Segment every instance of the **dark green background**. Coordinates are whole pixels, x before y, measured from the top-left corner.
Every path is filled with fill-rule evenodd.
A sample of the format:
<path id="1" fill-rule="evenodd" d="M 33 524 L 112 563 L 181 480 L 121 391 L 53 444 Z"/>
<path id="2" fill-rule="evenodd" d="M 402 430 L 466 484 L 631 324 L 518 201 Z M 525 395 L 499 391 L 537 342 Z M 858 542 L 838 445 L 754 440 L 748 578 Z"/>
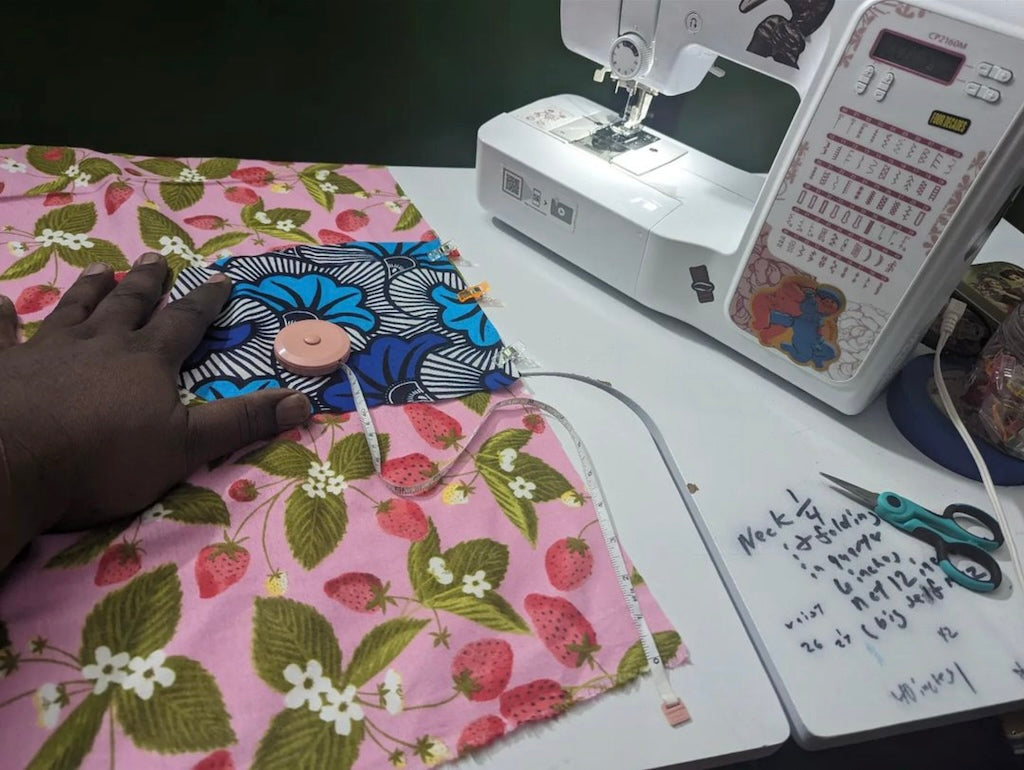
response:
<path id="1" fill-rule="evenodd" d="M 50 5 L 37 0 L 4 4 L 0 50 L 0 141 L 81 146 L 108 151 L 177 156 L 221 155 L 274 160 L 335 161 L 417 165 L 470 166 L 474 163 L 476 129 L 490 117 L 544 96 L 570 91 L 618 108 L 611 85 L 591 82 L 594 65 L 561 46 L 557 0 L 337 0 L 310 2 L 117 2 Z M 790 88 L 725 63 L 727 77 L 710 78 L 693 94 L 655 100 L 651 124 L 742 169 L 764 171 L 769 166 L 797 102 Z"/>
<path id="2" fill-rule="evenodd" d="M 311 2 L 122 2 L 66 4 L 13 0 L 0 11 L 0 141 L 81 146 L 110 151 L 173 156 L 230 156 L 263 159 L 463 166 L 474 165 L 476 128 L 490 117 L 545 96 L 569 91 L 617 107 L 610 85 L 592 83 L 593 64 L 565 50 L 561 44 L 557 0 L 335 0 Z M 682 98 L 655 100 L 653 122 L 690 144 L 747 170 L 766 170 L 796 104 L 790 89 L 727 65 L 727 75 Z M 885 767 L 949 769 L 1016 767 L 993 719 L 810 755 L 789 744 L 773 757 L 745 765 L 760 770 Z M 699 713 L 688 730 L 702 730 Z"/>

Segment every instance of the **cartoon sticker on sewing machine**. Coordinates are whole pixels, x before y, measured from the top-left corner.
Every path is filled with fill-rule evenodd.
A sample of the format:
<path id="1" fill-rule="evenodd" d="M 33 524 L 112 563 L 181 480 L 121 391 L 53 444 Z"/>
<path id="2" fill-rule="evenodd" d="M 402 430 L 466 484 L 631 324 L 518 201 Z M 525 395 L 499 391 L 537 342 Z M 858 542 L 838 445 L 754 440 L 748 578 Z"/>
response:
<path id="1" fill-rule="evenodd" d="M 835 5 L 835 0 L 784 0 L 791 10 L 791 17 L 788 19 L 778 14 L 772 14 L 760 21 L 746 50 L 757 55 L 773 59 L 782 64 L 796 68 L 811 34 L 822 26 Z M 741 0 L 739 7 L 740 13 L 747 13 L 764 4 L 767 0 Z"/>
<path id="2" fill-rule="evenodd" d="M 818 283 L 812 276 L 793 275 L 783 278 L 776 286 L 760 288 L 750 301 L 751 327 L 761 344 L 782 351 L 795 363 L 821 370 L 826 368 L 839 357 L 837 318 L 845 307 L 845 297 L 838 288 Z"/>
<path id="3" fill-rule="evenodd" d="M 1024 3 L 967 3 L 939 0 L 561 0 L 562 37 L 567 47 L 599 64 L 594 80 L 610 77 L 627 98 L 619 113 L 573 94 L 548 97 L 492 119 L 478 132 L 478 196 L 482 206 L 500 219 L 639 303 L 692 325 L 835 408 L 852 415 L 864 409 L 898 371 L 957 284 L 1013 191 L 1024 179 L 1024 89 L 1013 69 L 1024 57 Z M 654 100 L 692 92 L 710 76 L 729 77 L 722 59 L 788 83 L 802 100 L 767 175 L 739 169 L 644 123 Z M 796 286 L 828 288 L 834 295 L 794 296 L 790 308 L 753 323 L 754 305 L 786 297 Z M 559 219 L 515 192 L 527 189 L 544 201 L 572 201 L 572 222 Z M 757 129 L 756 110 L 741 117 Z M 804 275 L 811 283 L 783 279 Z"/>

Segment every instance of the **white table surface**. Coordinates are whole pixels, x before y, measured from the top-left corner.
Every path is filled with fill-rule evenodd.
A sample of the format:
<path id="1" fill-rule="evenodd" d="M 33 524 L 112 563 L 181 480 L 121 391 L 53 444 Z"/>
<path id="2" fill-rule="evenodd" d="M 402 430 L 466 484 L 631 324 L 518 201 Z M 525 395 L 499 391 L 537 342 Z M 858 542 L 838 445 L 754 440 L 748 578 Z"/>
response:
<path id="1" fill-rule="evenodd" d="M 691 766 L 711 766 L 770 753 L 789 737 L 789 725 L 769 679 L 697 531 L 686 512 L 643 426 L 616 400 L 584 385 L 547 378 L 528 381 L 537 397 L 557 407 L 569 418 L 591 450 L 624 544 L 691 651 L 692 664 L 671 672 L 671 680 L 694 717 L 691 724 L 672 729 L 665 723 L 652 682 L 646 677 L 636 689 L 605 695 L 591 705 L 537 731 L 543 738 L 515 739 L 478 761 L 490 768 L 651 768 L 681 763 Z M 463 269 L 468 281 L 487 280 L 504 307 L 487 310 L 506 342 L 523 341 L 529 354 L 544 367 L 583 373 L 609 380 L 644 405 L 664 429 L 688 479 L 699 486 L 710 481 L 715 466 L 721 474 L 723 454 L 711 445 L 728 451 L 729 430 L 696 438 L 688 426 L 689 410 L 680 410 L 677 390 L 666 379 L 662 359 L 681 346 L 705 356 L 706 343 L 686 327 L 647 313 L 494 223 L 476 202 L 473 169 L 391 168 L 392 172 L 443 240 L 453 240 L 478 267 Z M 720 371 L 713 374 L 763 383 L 720 351 L 711 351 Z M 716 412 L 722 408 L 711 401 L 703 406 Z"/>

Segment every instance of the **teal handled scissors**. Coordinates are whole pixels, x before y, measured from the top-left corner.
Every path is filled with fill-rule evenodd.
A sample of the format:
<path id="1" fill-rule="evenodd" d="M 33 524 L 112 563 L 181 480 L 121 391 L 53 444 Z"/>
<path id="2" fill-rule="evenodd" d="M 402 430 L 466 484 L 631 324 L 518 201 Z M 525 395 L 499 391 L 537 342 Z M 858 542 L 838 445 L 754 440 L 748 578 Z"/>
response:
<path id="1" fill-rule="evenodd" d="M 822 472 L 824 477 L 834 484 L 849 497 L 872 511 L 885 521 L 934 548 L 939 566 L 954 582 L 975 592 L 991 592 L 1001 584 L 1002 574 L 997 562 L 988 554 L 1004 544 L 1004 536 L 994 517 L 973 506 L 956 503 L 950 505 L 939 515 L 893 492 L 872 492 Z M 961 526 L 956 517 L 987 529 L 990 537 L 976 535 Z M 961 570 L 951 557 L 958 557 L 959 563 L 972 562 Z"/>

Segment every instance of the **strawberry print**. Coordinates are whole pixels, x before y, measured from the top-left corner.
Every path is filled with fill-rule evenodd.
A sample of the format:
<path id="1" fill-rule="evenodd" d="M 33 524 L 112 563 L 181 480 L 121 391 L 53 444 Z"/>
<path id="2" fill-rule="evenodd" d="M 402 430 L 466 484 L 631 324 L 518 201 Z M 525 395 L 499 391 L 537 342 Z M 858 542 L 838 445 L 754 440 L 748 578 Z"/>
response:
<path id="1" fill-rule="evenodd" d="M 208 230 L 212 230 L 223 229 L 226 225 L 226 220 L 220 216 L 210 215 L 196 215 L 198 216 L 187 217 L 183 220 L 185 224 L 199 229 Z"/>
<path id="2" fill-rule="evenodd" d="M 500 717 L 493 715 L 488 715 L 470 722 L 462 731 L 458 740 L 457 747 L 460 755 L 468 751 L 485 747 L 505 734 L 505 723 Z"/>
<path id="3" fill-rule="evenodd" d="M 54 147 L 42 153 L 42 157 L 47 160 L 53 161 L 58 160 L 62 157 L 63 152 L 62 148 Z"/>
<path id="4" fill-rule="evenodd" d="M 48 284 L 28 287 L 20 293 L 15 302 L 15 307 L 18 313 L 23 315 L 36 313 L 54 304 L 61 295 L 60 289 L 53 285 Z"/>
<path id="5" fill-rule="evenodd" d="M 536 680 L 504 692 L 500 699 L 500 714 L 517 725 L 545 719 L 561 714 L 569 704 L 569 695 L 557 681 L 545 678 Z"/>
<path id="6" fill-rule="evenodd" d="M 126 275 L 127 275 L 128 271 L 116 271 L 113 276 L 116 283 L 120 283 Z"/>
<path id="7" fill-rule="evenodd" d="M 513 664 L 513 651 L 508 642 L 497 638 L 488 638 L 469 643 L 459 650 L 452 662 L 451 671 L 455 689 L 471 701 L 486 701 L 495 699 L 505 690 L 511 677 Z"/>
<path id="8" fill-rule="evenodd" d="M 229 751 L 223 749 L 214 752 L 205 757 L 193 766 L 192 770 L 235 770 L 235 766 L 232 755 Z"/>
<path id="9" fill-rule="evenodd" d="M 378 525 L 386 533 L 415 542 L 423 539 L 428 534 L 428 523 L 422 508 L 413 501 L 393 498 L 377 504 L 376 512 Z"/>
<path id="10" fill-rule="evenodd" d="M 405 405 L 403 409 L 416 432 L 427 444 L 436 449 L 448 449 L 454 446 L 464 438 L 460 422 L 433 406 L 426 404 L 413 403 Z"/>
<path id="11" fill-rule="evenodd" d="M 47 207 L 54 207 L 67 205 L 73 202 L 73 196 L 69 193 L 56 192 L 52 193 L 48 193 L 44 198 L 43 205 Z"/>
<path id="12" fill-rule="evenodd" d="M 365 227 L 369 222 L 369 218 L 367 214 L 360 210 L 351 209 L 340 212 L 336 217 L 335 222 L 339 230 L 350 232 Z"/>
<path id="13" fill-rule="evenodd" d="M 141 559 L 142 550 L 136 542 L 123 541 L 109 546 L 100 558 L 94 578 L 94 585 L 103 586 L 124 582 L 139 572 L 142 566 Z"/>
<path id="14" fill-rule="evenodd" d="M 470 497 L 475 490 L 474 487 L 464 482 L 457 481 L 450 483 L 443 488 L 441 497 L 444 504 L 449 505 L 463 505 L 469 502 Z"/>
<path id="15" fill-rule="evenodd" d="M 246 187 L 229 186 L 225 189 L 224 194 L 225 198 L 232 202 L 244 205 L 250 205 L 259 202 L 259 196 L 252 190 Z"/>
<path id="16" fill-rule="evenodd" d="M 104 204 L 105 210 L 108 215 L 114 214 L 133 194 L 133 188 L 126 183 L 120 181 L 116 181 L 108 185 L 104 194 Z"/>
<path id="17" fill-rule="evenodd" d="M 553 587 L 563 591 L 570 591 L 578 588 L 592 575 L 594 564 L 593 554 L 586 541 L 580 538 L 562 538 L 551 545 L 545 553 L 545 568 L 549 581 Z"/>
<path id="18" fill-rule="evenodd" d="M 300 442 L 302 438 L 302 434 L 300 428 L 294 428 L 287 431 L 283 432 L 277 436 L 278 440 L 297 442 Z"/>
<path id="19" fill-rule="evenodd" d="M 273 597 L 282 596 L 287 593 L 288 585 L 288 577 L 286 572 L 280 571 L 274 571 L 266 577 L 264 585 L 266 594 Z"/>
<path id="20" fill-rule="evenodd" d="M 354 611 L 362 613 L 374 613 L 378 611 L 385 613 L 388 605 L 397 603 L 388 594 L 390 583 L 384 583 L 373 574 L 352 572 L 346 573 L 327 581 L 324 585 L 324 592 L 327 596 Z"/>
<path id="21" fill-rule="evenodd" d="M 227 492 L 231 498 L 239 502 L 250 502 L 258 496 L 258 491 L 254 483 L 248 479 L 238 479 L 231 484 Z"/>
<path id="22" fill-rule="evenodd" d="M 230 174 L 231 178 L 256 187 L 260 187 L 265 186 L 273 181 L 275 177 L 268 169 L 257 166 L 237 169 Z"/>
<path id="23" fill-rule="evenodd" d="M 431 229 L 427 229 L 422 235 L 420 239 L 422 241 L 430 241 L 438 239 L 437 233 Z"/>
<path id="24" fill-rule="evenodd" d="M 224 542 L 208 545 L 201 550 L 196 559 L 194 568 L 195 578 L 201 598 L 212 598 L 240 581 L 247 571 L 250 561 L 250 553 L 237 542 L 230 539 L 226 532 Z"/>
<path id="25" fill-rule="evenodd" d="M 326 245 L 335 245 L 350 242 L 354 240 L 352 237 L 344 233 L 328 229 L 319 229 L 318 236 L 321 242 Z"/>
<path id="26" fill-rule="evenodd" d="M 526 597 L 524 605 L 538 636 L 555 658 L 565 666 L 572 668 L 579 668 L 585 663 L 594 665 L 594 654 L 601 649 L 597 642 L 597 635 L 592 625 L 570 601 L 560 597 L 553 597 L 536 594 L 531 594 Z"/>
<path id="27" fill-rule="evenodd" d="M 526 415 L 522 419 L 522 423 L 525 428 L 536 434 L 542 434 L 547 426 L 541 415 L 536 413 L 531 413 Z"/>
<path id="28" fill-rule="evenodd" d="M 411 486 L 425 482 L 437 473 L 437 465 L 424 455 L 420 453 L 414 453 L 389 460 L 382 465 L 381 476 L 388 482 L 396 486 Z"/>

